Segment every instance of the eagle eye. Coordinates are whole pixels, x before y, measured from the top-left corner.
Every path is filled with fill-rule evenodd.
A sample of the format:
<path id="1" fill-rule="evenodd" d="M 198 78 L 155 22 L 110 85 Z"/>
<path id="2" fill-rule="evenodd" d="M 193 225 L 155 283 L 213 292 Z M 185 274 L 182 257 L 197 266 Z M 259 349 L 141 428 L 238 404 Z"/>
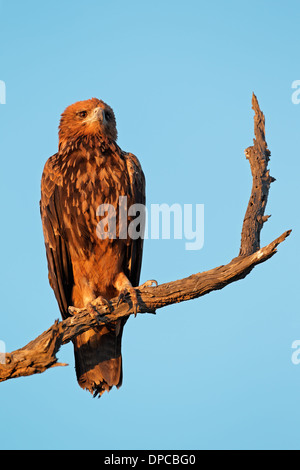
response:
<path id="1" fill-rule="evenodd" d="M 87 111 L 81 111 L 78 113 L 79 117 L 84 118 L 87 116 Z"/>
<path id="2" fill-rule="evenodd" d="M 111 118 L 112 117 L 110 112 L 107 111 L 106 110 L 105 115 L 106 120 L 110 120 Z"/>

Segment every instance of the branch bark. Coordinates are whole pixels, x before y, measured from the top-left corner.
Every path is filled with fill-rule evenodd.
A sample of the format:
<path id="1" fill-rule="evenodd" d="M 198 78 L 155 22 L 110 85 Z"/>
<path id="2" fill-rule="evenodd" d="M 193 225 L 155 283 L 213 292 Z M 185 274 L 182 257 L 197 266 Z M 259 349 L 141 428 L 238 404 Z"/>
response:
<path id="1" fill-rule="evenodd" d="M 246 158 L 249 160 L 253 179 L 253 183 L 251 195 L 244 220 L 242 231 L 241 240 L 240 256 L 252 254 L 260 248 L 260 233 L 264 224 L 270 216 L 264 215 L 269 193 L 270 186 L 272 182 L 276 181 L 275 178 L 271 177 L 268 168 L 268 164 L 271 154 L 268 148 L 265 136 L 265 118 L 260 108 L 256 97 L 253 93 L 252 102 L 252 108 L 255 112 L 254 119 L 254 126 L 255 138 L 253 141 L 253 146 L 247 148 L 245 151 Z"/>
<path id="2" fill-rule="evenodd" d="M 246 149 L 245 154 L 249 161 L 253 179 L 253 184 L 250 199 L 243 224 L 239 256 L 228 263 L 205 272 L 194 274 L 184 279 L 178 280 L 157 286 L 137 289 L 138 301 L 137 312 L 133 308 L 129 300 L 118 305 L 117 299 L 112 299 L 109 306 L 103 304 L 100 299 L 96 299 L 87 308 L 79 309 L 70 308 L 71 317 L 63 321 L 57 321 L 46 331 L 21 349 L 5 354 L 5 364 L 0 364 L 0 382 L 13 378 L 41 373 L 52 367 L 67 365 L 58 362 L 56 355 L 62 345 L 68 343 L 78 335 L 90 329 L 126 316 L 136 313 L 154 313 L 158 309 L 176 303 L 198 298 L 212 291 L 221 289 L 231 283 L 246 277 L 255 266 L 266 261 L 276 253 L 278 245 L 284 241 L 290 234 L 291 230 L 287 231 L 265 247 L 260 249 L 260 233 L 263 226 L 269 216 L 264 215 L 271 182 L 276 181 L 269 175 L 268 164 L 270 155 L 265 138 L 265 118 L 259 107 L 256 97 L 253 93 L 252 106 L 255 113 L 254 120 L 254 126 L 255 138 L 252 146 Z"/>

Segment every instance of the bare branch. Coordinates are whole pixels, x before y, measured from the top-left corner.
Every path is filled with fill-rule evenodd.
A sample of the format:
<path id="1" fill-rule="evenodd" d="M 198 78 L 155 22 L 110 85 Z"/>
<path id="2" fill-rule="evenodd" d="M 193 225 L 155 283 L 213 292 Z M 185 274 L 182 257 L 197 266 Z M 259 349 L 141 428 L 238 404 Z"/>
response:
<path id="1" fill-rule="evenodd" d="M 269 193 L 270 185 L 276 179 L 270 176 L 268 168 L 268 163 L 270 159 L 271 152 L 268 150 L 267 143 L 265 139 L 265 118 L 260 108 L 256 97 L 253 93 L 252 102 L 252 108 L 255 112 L 254 121 L 254 126 L 255 138 L 253 141 L 253 146 L 246 148 L 245 153 L 246 157 L 249 161 L 253 178 L 253 183 L 251 195 L 244 220 L 242 231 L 241 240 L 240 256 L 248 255 L 257 251 L 260 247 L 260 233 L 264 224 L 270 216 L 264 216 Z"/>
<path id="2" fill-rule="evenodd" d="M 277 247 L 290 235 L 291 231 L 287 231 L 278 238 L 268 245 L 260 249 L 260 233 L 264 223 L 269 217 L 264 215 L 269 192 L 270 184 L 275 179 L 270 176 L 267 168 L 270 156 L 265 139 L 265 118 L 260 109 L 256 98 L 253 93 L 252 105 L 255 112 L 254 123 L 255 138 L 253 146 L 248 148 L 245 152 L 250 164 L 253 180 L 252 192 L 244 220 L 241 239 L 241 246 L 239 256 L 226 265 L 223 265 L 205 272 L 194 274 L 186 278 L 157 286 L 137 289 L 138 300 L 137 313 L 153 313 L 158 309 L 176 303 L 198 298 L 212 291 L 221 289 L 231 283 L 246 277 L 256 265 L 264 262 L 273 256 L 277 251 Z M 81 309 L 70 308 L 71 317 L 61 322 L 56 321 L 53 326 L 23 348 L 5 355 L 5 364 L 0 365 L 0 382 L 13 378 L 40 373 L 55 366 L 62 366 L 67 365 L 58 363 L 56 356 L 59 348 L 87 330 L 123 317 L 127 317 L 135 312 L 128 297 L 128 303 L 124 302 L 118 305 L 118 299 L 112 299 L 108 307 L 98 298 L 85 308 Z"/>

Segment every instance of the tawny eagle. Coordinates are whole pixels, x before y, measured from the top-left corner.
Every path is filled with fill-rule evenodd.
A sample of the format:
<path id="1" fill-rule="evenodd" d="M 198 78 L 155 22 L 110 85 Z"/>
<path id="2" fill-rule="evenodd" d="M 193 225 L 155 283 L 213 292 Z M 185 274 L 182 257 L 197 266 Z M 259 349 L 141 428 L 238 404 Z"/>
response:
<path id="1" fill-rule="evenodd" d="M 54 291 L 63 319 L 70 315 L 68 310 L 70 306 L 81 308 L 100 296 L 107 300 L 127 292 L 131 293 L 139 283 L 142 258 L 143 236 L 133 239 L 129 237 L 102 238 L 96 233 L 99 222 L 98 207 L 104 204 L 111 204 L 115 209 L 117 222 L 118 218 L 120 196 L 127 196 L 127 206 L 134 204 L 145 204 L 145 178 L 138 159 L 132 154 L 122 151 L 116 142 L 117 138 L 116 120 L 112 108 L 99 99 L 93 98 L 70 105 L 62 114 L 59 129 L 59 151 L 47 161 L 43 173 L 41 187 L 41 213 L 48 265 L 50 284 Z M 122 383 L 122 368 L 121 345 L 122 334 L 126 318 L 81 334 L 74 340 L 75 366 L 79 385 L 96 396 L 101 396 L 104 391 L 108 391 L 114 386 L 120 387 Z"/>

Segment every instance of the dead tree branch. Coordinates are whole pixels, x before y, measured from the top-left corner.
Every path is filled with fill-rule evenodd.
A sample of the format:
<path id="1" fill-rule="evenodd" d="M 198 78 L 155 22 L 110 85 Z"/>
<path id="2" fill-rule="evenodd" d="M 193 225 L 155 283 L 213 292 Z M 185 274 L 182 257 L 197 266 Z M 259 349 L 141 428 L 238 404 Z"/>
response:
<path id="1" fill-rule="evenodd" d="M 252 254 L 260 248 L 260 233 L 264 224 L 270 216 L 264 215 L 269 193 L 271 183 L 275 181 L 275 178 L 271 177 L 268 168 L 268 164 L 271 154 L 267 147 L 267 143 L 265 139 L 265 118 L 260 108 L 256 97 L 253 93 L 252 102 L 252 108 L 255 112 L 254 119 L 254 126 L 255 138 L 253 141 L 253 145 L 245 150 L 246 157 L 249 161 L 253 179 L 253 183 L 251 195 L 245 216 L 242 230 L 241 241 L 240 256 Z"/>
<path id="2" fill-rule="evenodd" d="M 265 118 L 259 107 L 256 97 L 253 94 L 252 105 L 255 113 L 254 120 L 255 139 L 252 147 L 245 150 L 246 156 L 249 161 L 253 178 L 253 185 L 250 199 L 243 224 L 239 256 L 235 258 L 229 263 L 202 273 L 194 274 L 187 278 L 153 287 L 141 288 L 137 290 L 138 298 L 137 313 L 153 313 L 158 309 L 176 303 L 198 298 L 212 291 L 221 289 L 231 283 L 246 277 L 255 266 L 266 261 L 276 253 L 278 245 L 290 235 L 291 231 L 287 231 L 268 245 L 260 249 L 260 233 L 264 223 L 269 217 L 264 215 L 269 192 L 270 184 L 275 180 L 269 175 L 268 164 L 270 155 L 265 138 Z M 56 355 L 62 345 L 68 343 L 78 335 L 90 329 L 117 319 L 135 313 L 129 300 L 118 305 L 117 299 L 112 299 L 109 306 L 104 305 L 96 299 L 88 308 L 78 309 L 70 308 L 71 317 L 63 321 L 57 321 L 46 331 L 21 349 L 5 354 L 5 364 L 0 364 L 0 382 L 13 378 L 40 373 L 52 367 L 66 365 L 57 362 Z"/>

